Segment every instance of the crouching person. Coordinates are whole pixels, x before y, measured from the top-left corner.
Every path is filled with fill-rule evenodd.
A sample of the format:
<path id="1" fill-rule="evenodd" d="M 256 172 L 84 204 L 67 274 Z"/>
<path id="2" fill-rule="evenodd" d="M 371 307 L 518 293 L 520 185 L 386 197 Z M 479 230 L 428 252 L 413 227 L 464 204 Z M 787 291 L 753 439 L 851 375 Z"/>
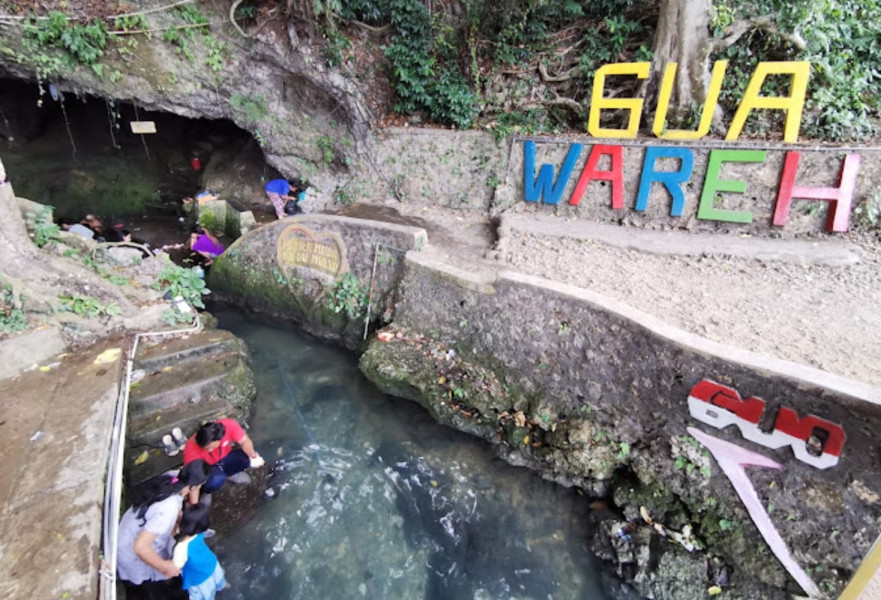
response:
<path id="1" fill-rule="evenodd" d="M 183 461 L 185 465 L 197 460 L 203 460 L 212 468 L 207 482 L 201 488 L 201 494 L 210 494 L 220 488 L 228 480 L 234 483 L 248 483 L 251 479 L 244 471 L 249 468 L 262 466 L 265 462 L 255 450 L 253 443 L 241 426 L 234 419 L 221 419 L 215 422 L 203 424 L 194 435 L 189 438 L 183 450 Z M 232 444 L 237 444 L 240 448 L 234 448 Z"/>
<path id="2" fill-rule="evenodd" d="M 195 460 L 178 471 L 177 475 L 166 474 L 155 479 L 138 494 L 132 507 L 125 512 L 119 524 L 117 569 L 119 577 L 127 586 L 130 598 L 146 598 L 150 600 L 167 600 L 178 597 L 169 582 L 180 574 L 180 570 L 172 561 L 171 544 L 173 532 L 180 516 L 185 497 L 198 498 L 198 489 L 207 479 L 210 469 L 204 461 Z"/>

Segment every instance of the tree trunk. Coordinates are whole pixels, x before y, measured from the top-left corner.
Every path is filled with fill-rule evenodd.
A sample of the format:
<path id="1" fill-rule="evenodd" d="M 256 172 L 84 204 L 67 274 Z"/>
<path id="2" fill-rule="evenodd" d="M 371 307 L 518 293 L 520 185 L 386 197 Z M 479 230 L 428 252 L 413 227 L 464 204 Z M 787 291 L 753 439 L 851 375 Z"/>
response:
<path id="1" fill-rule="evenodd" d="M 671 117 L 681 116 L 694 105 L 701 105 L 706 98 L 709 81 L 708 54 L 709 31 L 712 0 L 662 0 L 660 13 L 653 43 L 652 76 L 646 90 L 646 104 L 651 110 L 655 108 L 659 86 L 666 64 L 676 61 L 678 68 L 670 102 Z"/>
<path id="2" fill-rule="evenodd" d="M 28 234 L 11 184 L 7 183 L 0 183 L 0 264 L 5 271 L 14 265 L 27 262 L 36 258 L 36 249 Z M 0 182 L 5 181 L 5 172 L 0 159 Z"/>

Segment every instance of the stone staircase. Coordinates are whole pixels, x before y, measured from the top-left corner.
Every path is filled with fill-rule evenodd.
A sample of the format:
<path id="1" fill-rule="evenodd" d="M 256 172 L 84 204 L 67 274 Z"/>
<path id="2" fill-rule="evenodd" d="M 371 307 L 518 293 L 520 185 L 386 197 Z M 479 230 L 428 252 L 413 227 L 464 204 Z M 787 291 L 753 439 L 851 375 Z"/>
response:
<path id="1" fill-rule="evenodd" d="M 163 450 L 161 438 L 178 426 L 188 438 L 202 423 L 229 416 L 243 422 L 249 418 L 256 393 L 248 350 L 243 342 L 228 331 L 210 329 L 195 334 L 140 344 L 133 366 L 129 405 L 126 456 L 126 468 L 130 483 L 136 483 L 181 464 L 181 454 L 170 458 Z"/>

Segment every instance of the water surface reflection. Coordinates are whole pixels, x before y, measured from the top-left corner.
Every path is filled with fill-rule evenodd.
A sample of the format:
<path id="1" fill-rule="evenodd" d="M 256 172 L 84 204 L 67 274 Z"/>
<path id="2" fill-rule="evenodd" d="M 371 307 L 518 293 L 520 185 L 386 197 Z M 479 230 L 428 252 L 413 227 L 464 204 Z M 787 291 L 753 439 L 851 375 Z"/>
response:
<path id="1" fill-rule="evenodd" d="M 480 599 L 605 599 L 588 545 L 587 502 L 582 496 L 497 460 L 486 443 L 435 423 L 419 405 L 379 394 L 360 374 L 353 356 L 286 328 L 254 322 L 235 312 L 216 311 L 222 326 L 244 338 L 251 350 L 259 394 L 250 434 L 268 463 L 278 462 L 265 497 L 251 521 L 218 538 L 214 545 L 233 587 L 223 597 L 252 600 L 309 599 Z"/>

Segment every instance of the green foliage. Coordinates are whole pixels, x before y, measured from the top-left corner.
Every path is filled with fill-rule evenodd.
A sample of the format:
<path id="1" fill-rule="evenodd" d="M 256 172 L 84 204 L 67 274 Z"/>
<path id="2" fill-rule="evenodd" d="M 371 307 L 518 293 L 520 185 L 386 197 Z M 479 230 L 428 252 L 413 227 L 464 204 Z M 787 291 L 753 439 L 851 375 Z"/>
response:
<path id="1" fill-rule="evenodd" d="M 876 0 L 798 0 L 787 2 L 780 0 L 759 0 L 755 2 L 729 0 L 716 3 L 712 26 L 715 37 L 722 37 L 726 26 L 737 20 L 773 14 L 776 28 L 783 32 L 798 32 L 805 41 L 807 47 L 801 51 L 783 37 L 771 31 L 753 30 L 712 60 L 725 58 L 730 61 L 720 100 L 726 111 L 732 114 L 741 98 L 752 72 L 759 61 L 786 60 L 806 60 L 811 62 L 812 68 L 801 132 L 811 137 L 833 141 L 858 140 L 878 135 L 878 117 L 881 110 L 881 96 L 878 91 L 881 80 L 881 71 L 877 67 L 881 54 L 881 4 Z M 782 115 L 777 111 L 756 111 L 747 121 L 745 132 L 760 134 L 781 129 Z M 762 91 L 763 95 L 785 95 L 788 91 L 788 77 L 768 80 Z"/>
<path id="2" fill-rule="evenodd" d="M 267 103 L 264 97 L 259 95 L 255 96 L 247 96 L 236 93 L 231 96 L 229 102 L 231 107 L 243 115 L 249 125 L 255 125 L 268 114 L 268 108 Z"/>
<path id="3" fill-rule="evenodd" d="M 191 37 L 174 27 L 168 27 L 163 33 L 162 40 L 176 46 L 176 52 L 191 61 L 195 61 L 195 57 L 189 45 Z"/>
<path id="4" fill-rule="evenodd" d="M 477 100 L 456 60 L 457 50 L 464 43 L 454 31 L 440 21 L 435 21 L 435 32 L 427 8 L 417 0 L 339 0 L 339 14 L 345 18 L 388 23 L 394 27 L 396 34 L 389 46 L 385 47 L 385 54 L 392 66 L 392 78 L 397 96 L 395 111 L 408 114 L 422 112 L 434 121 L 463 128 L 470 127 L 477 113 Z"/>
<path id="5" fill-rule="evenodd" d="M 27 329 L 28 325 L 27 319 L 24 313 L 16 303 L 12 287 L 7 285 L 0 294 L 0 333 L 5 334 L 15 333 Z"/>
<path id="6" fill-rule="evenodd" d="M 205 305 L 202 300 L 202 295 L 208 295 L 210 292 L 200 274 L 199 270 L 195 268 L 186 268 L 170 263 L 163 267 L 152 285 L 153 289 L 158 289 L 166 294 L 172 300 L 179 296 L 191 306 L 204 309 Z"/>
<path id="7" fill-rule="evenodd" d="M 618 61 L 625 51 L 639 41 L 647 38 L 648 34 L 644 31 L 641 21 L 620 13 L 605 16 L 593 35 L 585 39 L 584 48 L 579 58 L 579 65 L 587 78 L 591 78 L 595 70 L 604 64 Z M 635 48 L 631 60 L 636 61 L 646 61 L 651 60 L 651 51 L 644 43 Z"/>
<path id="8" fill-rule="evenodd" d="M 145 31 L 149 29 L 147 21 L 143 15 L 134 15 L 130 16 L 126 15 L 114 19 L 113 25 L 115 29 L 130 32 L 138 32 Z"/>
<path id="9" fill-rule="evenodd" d="M 341 0 L 312 0 L 312 7 L 315 15 L 324 19 L 329 22 L 333 22 L 334 18 L 342 11 L 342 4 Z"/>
<path id="10" fill-rule="evenodd" d="M 353 273 L 349 272 L 342 278 L 336 281 L 329 294 L 327 306 L 335 313 L 345 312 L 349 319 L 354 320 L 362 318 L 367 305 L 367 290 L 360 283 L 357 278 Z"/>
<path id="11" fill-rule="evenodd" d="M 62 310 L 89 317 L 96 317 L 104 315 L 109 316 L 117 315 L 121 312 L 119 306 L 115 303 L 104 304 L 92 296 L 88 296 L 80 294 L 74 294 L 72 295 L 62 295 L 58 297 L 60 301 Z"/>
<path id="12" fill-rule="evenodd" d="M 163 311 L 161 318 L 163 322 L 171 326 L 182 324 L 187 324 L 193 322 L 193 314 L 180 311 L 175 308 L 170 308 Z"/>
<path id="13" fill-rule="evenodd" d="M 206 64 L 212 71 L 217 72 L 223 69 L 224 62 L 228 54 L 228 45 L 224 42 L 217 40 L 213 35 L 205 35 L 204 41 L 206 52 L 205 58 Z"/>
<path id="14" fill-rule="evenodd" d="M 195 62 L 195 55 L 190 44 L 196 43 L 196 31 L 201 32 L 203 43 L 205 47 L 204 53 L 199 53 L 204 56 L 206 67 L 215 72 L 222 70 L 225 61 L 229 54 L 228 45 L 214 37 L 209 29 L 210 23 L 209 19 L 202 14 L 195 4 L 186 4 L 174 8 L 171 13 L 175 18 L 184 22 L 184 26 L 176 26 L 168 27 L 163 33 L 162 40 L 177 46 L 177 52 L 191 61 Z"/>
<path id="15" fill-rule="evenodd" d="M 328 44 L 323 48 L 322 52 L 330 67 L 336 67 L 342 64 L 345 52 L 351 48 L 351 43 L 347 37 L 334 27 L 323 27 L 322 32 Z"/>
<path id="16" fill-rule="evenodd" d="M 861 203 L 853 210 L 854 220 L 854 224 L 861 228 L 872 229 L 881 226 L 881 188 L 875 188 L 868 196 L 863 203 Z"/>
<path id="17" fill-rule="evenodd" d="M 50 243 L 57 235 L 60 230 L 59 226 L 54 223 L 52 219 L 53 206 L 44 206 L 36 212 L 28 212 L 26 216 L 26 224 L 28 229 L 35 244 L 41 248 Z"/>
<path id="18" fill-rule="evenodd" d="M 875 0 L 824 0 L 820 2 L 811 2 L 804 25 L 804 35 L 808 43 L 807 49 L 800 57 L 811 61 L 813 68 L 804 130 L 807 134 L 832 140 L 863 139 L 879 134 L 877 121 L 881 107 L 881 95 L 879 91 L 881 76 L 878 66 L 881 56 L 881 5 Z"/>
<path id="19" fill-rule="evenodd" d="M 39 19 L 27 22 L 24 27 L 24 40 L 36 49 L 50 47 L 65 50 L 72 61 L 95 67 L 98 61 L 103 55 L 103 51 L 106 46 L 108 32 L 105 24 L 97 19 L 88 24 L 72 23 L 62 11 L 50 11 L 45 19 Z"/>
<path id="20" fill-rule="evenodd" d="M 185 4 L 173 8 L 171 12 L 175 17 L 182 20 L 188 24 L 197 25 L 209 25 L 209 19 L 203 15 L 201 13 L 195 4 Z"/>
<path id="21" fill-rule="evenodd" d="M 333 163 L 335 156 L 333 139 L 329 135 L 322 134 L 317 137 L 316 143 L 322 155 L 322 161 L 326 168 Z"/>

